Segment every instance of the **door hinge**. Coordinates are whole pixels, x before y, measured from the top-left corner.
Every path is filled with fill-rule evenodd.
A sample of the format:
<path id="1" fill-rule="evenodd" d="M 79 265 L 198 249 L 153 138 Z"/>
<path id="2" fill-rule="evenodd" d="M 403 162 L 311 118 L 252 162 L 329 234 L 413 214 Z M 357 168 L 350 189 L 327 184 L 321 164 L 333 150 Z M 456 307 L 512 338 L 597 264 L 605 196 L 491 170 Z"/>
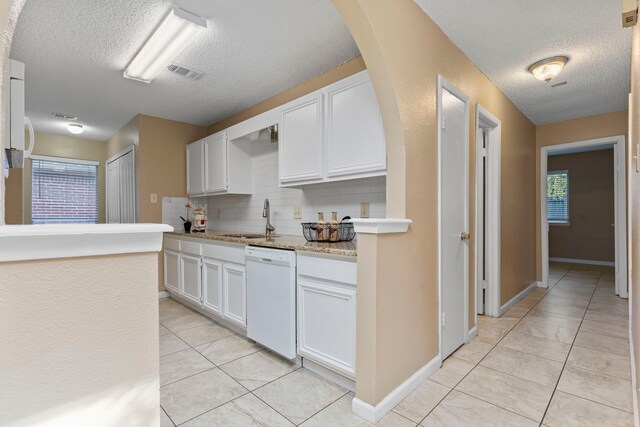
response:
<path id="1" fill-rule="evenodd" d="M 486 148 L 482 148 L 482 157 L 485 157 L 486 159 L 487 155 L 487 150 Z"/>
<path id="2" fill-rule="evenodd" d="M 441 129 L 445 129 L 445 117 L 443 114 L 442 118 Z"/>
<path id="3" fill-rule="evenodd" d="M 441 325 L 444 327 L 446 323 L 445 318 L 445 313 L 443 312 L 442 314 Z"/>
<path id="4" fill-rule="evenodd" d="M 487 288 L 487 282 L 486 280 L 482 280 L 482 288 L 483 290 Z"/>

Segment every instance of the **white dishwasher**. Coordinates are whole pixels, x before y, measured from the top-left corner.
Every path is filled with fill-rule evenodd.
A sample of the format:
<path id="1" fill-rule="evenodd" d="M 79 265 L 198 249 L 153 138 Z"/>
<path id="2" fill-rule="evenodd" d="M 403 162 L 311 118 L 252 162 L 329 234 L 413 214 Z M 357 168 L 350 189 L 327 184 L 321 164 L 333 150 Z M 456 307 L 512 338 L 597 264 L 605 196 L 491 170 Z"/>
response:
<path id="1" fill-rule="evenodd" d="M 247 275 L 247 336 L 275 352 L 289 359 L 293 359 L 297 356 L 296 345 L 296 252 L 292 251 L 258 247 L 247 246 L 245 250 Z"/>

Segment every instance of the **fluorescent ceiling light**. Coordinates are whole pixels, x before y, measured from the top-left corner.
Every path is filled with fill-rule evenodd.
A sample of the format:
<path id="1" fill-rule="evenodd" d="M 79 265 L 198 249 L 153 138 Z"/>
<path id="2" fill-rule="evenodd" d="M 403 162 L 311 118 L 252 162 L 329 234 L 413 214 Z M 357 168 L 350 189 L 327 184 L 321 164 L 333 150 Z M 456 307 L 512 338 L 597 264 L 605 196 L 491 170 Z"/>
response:
<path id="1" fill-rule="evenodd" d="M 71 123 L 67 125 L 67 130 L 73 134 L 81 134 L 84 130 L 82 125 L 81 124 Z"/>
<path id="2" fill-rule="evenodd" d="M 536 62 L 529 67 L 528 71 L 541 81 L 549 81 L 558 75 L 562 71 L 569 59 L 565 56 L 554 56 L 556 57 L 547 58 Z"/>
<path id="3" fill-rule="evenodd" d="M 163 70 L 207 27 L 206 19 L 174 7 L 168 14 L 135 56 L 124 71 L 123 77 L 149 83 Z"/>

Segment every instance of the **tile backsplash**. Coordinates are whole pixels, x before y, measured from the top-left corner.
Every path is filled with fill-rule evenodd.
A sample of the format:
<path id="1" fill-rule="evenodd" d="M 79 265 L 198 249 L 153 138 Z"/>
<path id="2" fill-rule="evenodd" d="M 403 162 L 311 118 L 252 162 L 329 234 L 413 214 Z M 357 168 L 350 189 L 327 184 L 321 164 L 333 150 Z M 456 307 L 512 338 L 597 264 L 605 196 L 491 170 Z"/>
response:
<path id="1" fill-rule="evenodd" d="M 174 197 L 162 197 L 162 222 L 171 226 L 177 231 L 183 230 L 183 221 L 179 218 L 181 216 L 186 218 L 187 213 L 186 206 L 188 198 Z M 207 208 L 206 200 L 192 199 L 191 203 L 194 208 Z M 192 217 L 192 210 L 191 212 L 191 219 Z"/>
<path id="2" fill-rule="evenodd" d="M 264 199 L 269 198 L 271 210 L 271 223 L 275 226 L 277 234 L 302 235 L 301 222 L 317 221 L 317 212 L 324 212 L 325 220 L 331 220 L 331 211 L 337 211 L 339 220 L 345 216 L 360 217 L 360 202 L 369 202 L 369 216 L 373 218 L 384 218 L 386 214 L 386 177 L 378 177 L 330 183 L 310 185 L 299 188 L 280 188 L 278 184 L 278 144 L 262 143 L 255 142 L 253 148 L 253 195 L 223 195 L 191 200 L 195 203 L 208 203 L 208 228 L 233 232 L 264 232 L 266 221 L 262 216 Z M 302 211 L 302 219 L 293 219 L 294 207 L 300 207 Z M 186 199 L 177 199 L 181 200 L 178 204 L 184 217 Z M 165 207 L 163 198 L 163 222 L 165 219 Z M 167 209 L 174 209 L 172 204 Z M 178 217 L 173 212 L 171 216 Z"/>

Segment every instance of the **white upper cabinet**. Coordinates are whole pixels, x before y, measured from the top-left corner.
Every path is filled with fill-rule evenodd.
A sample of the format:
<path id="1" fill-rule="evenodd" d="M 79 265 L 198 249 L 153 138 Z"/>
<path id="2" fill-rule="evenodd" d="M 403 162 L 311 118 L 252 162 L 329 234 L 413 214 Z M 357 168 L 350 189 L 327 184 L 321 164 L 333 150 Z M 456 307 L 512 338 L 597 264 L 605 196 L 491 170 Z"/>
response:
<path id="1" fill-rule="evenodd" d="M 219 132 L 187 145 L 187 193 L 191 196 L 205 196 L 223 194 L 252 194 L 252 142 L 244 139 L 228 140 L 226 132 Z"/>
<path id="2" fill-rule="evenodd" d="M 326 135 L 327 177 L 331 178 L 349 175 L 354 178 L 361 174 L 369 176 L 386 172 L 386 152 L 384 132 L 381 115 L 374 89 L 367 74 L 360 73 L 330 86 L 327 93 Z"/>
<path id="3" fill-rule="evenodd" d="M 204 139 L 205 166 L 205 190 L 207 193 L 212 192 L 221 192 L 227 190 L 227 139 L 225 133 L 220 133 L 208 137 Z"/>
<path id="4" fill-rule="evenodd" d="M 280 128 L 279 153 L 279 169 L 280 183 L 283 187 L 386 175 L 386 149 L 384 131 L 378 103 L 367 71 L 363 71 L 306 96 L 291 102 L 283 107 Z"/>
<path id="5" fill-rule="evenodd" d="M 286 105 L 282 112 L 279 140 L 279 171 L 281 184 L 306 182 L 305 183 L 322 181 L 323 175 L 323 93 L 315 93 L 296 100 Z"/>
<path id="6" fill-rule="evenodd" d="M 191 196 L 203 195 L 205 191 L 205 184 L 204 180 L 205 176 L 204 147 L 204 140 L 200 140 L 187 145 L 186 152 L 187 174 L 187 193 Z"/>

